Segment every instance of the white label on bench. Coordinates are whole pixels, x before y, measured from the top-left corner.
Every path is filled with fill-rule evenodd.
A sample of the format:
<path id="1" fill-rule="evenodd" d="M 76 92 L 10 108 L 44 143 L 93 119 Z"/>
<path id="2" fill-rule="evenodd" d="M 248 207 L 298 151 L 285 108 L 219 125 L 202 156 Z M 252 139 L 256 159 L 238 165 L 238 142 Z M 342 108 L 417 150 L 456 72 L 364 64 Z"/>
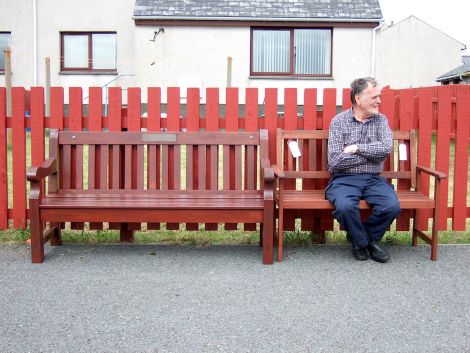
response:
<path id="1" fill-rule="evenodd" d="M 289 140 L 288 143 L 289 149 L 291 153 L 294 158 L 297 158 L 301 156 L 301 153 L 298 144 L 298 142 L 293 140 Z"/>
<path id="2" fill-rule="evenodd" d="M 399 145 L 399 160 L 404 161 L 408 160 L 407 159 L 407 146 L 405 144 L 401 143 Z"/>

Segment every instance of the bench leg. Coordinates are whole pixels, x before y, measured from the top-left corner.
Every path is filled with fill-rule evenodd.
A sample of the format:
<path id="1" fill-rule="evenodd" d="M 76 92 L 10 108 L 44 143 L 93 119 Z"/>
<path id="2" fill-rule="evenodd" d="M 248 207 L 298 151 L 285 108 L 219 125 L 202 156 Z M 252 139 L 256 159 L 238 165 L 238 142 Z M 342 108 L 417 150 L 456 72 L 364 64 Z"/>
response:
<path id="1" fill-rule="evenodd" d="M 129 224 L 127 223 L 121 223 L 120 226 L 120 238 L 121 242 L 134 242 L 133 231 L 129 229 Z"/>
<path id="2" fill-rule="evenodd" d="M 44 229 L 43 224 L 40 219 L 39 208 L 37 200 L 30 200 L 30 212 L 31 210 L 30 219 L 31 245 L 31 253 L 32 263 L 42 263 L 44 260 L 44 240 L 43 233 Z"/>
<path id="3" fill-rule="evenodd" d="M 59 223 L 54 223 L 50 225 L 53 230 L 52 235 L 51 233 L 50 245 L 53 246 L 59 246 L 62 244 L 61 239 L 61 227 L 60 229 L 61 224 Z"/>
<path id="4" fill-rule="evenodd" d="M 431 241 L 431 259 L 432 261 L 436 261 L 437 259 L 438 245 L 438 221 L 436 208 L 434 211 L 432 228 Z"/>
<path id="5" fill-rule="evenodd" d="M 278 225 L 277 244 L 277 256 L 278 262 L 282 262 L 283 258 L 283 208 L 279 207 Z"/>
<path id="6" fill-rule="evenodd" d="M 259 236 L 260 234 L 259 246 L 262 247 L 263 247 L 263 232 L 264 226 L 263 228 L 264 224 L 262 223 L 260 223 L 260 231 Z"/>
<path id="7" fill-rule="evenodd" d="M 414 210 L 413 215 L 413 221 L 412 238 L 412 246 L 417 246 L 418 236 L 417 228 L 416 217 L 416 210 Z"/>
<path id="8" fill-rule="evenodd" d="M 274 201 L 264 201 L 264 217 L 262 231 L 263 229 L 262 238 L 263 264 L 273 264 L 273 238 L 274 216 L 274 211 L 273 213 L 274 205 Z"/>

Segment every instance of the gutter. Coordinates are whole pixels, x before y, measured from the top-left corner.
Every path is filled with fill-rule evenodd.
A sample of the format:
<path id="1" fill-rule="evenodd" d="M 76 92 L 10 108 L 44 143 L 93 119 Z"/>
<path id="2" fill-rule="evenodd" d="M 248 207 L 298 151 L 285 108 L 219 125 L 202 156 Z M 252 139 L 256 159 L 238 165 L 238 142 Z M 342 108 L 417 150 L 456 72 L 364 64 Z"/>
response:
<path id="1" fill-rule="evenodd" d="M 381 23 L 376 27 L 372 29 L 372 39 L 371 58 L 371 72 L 370 77 L 374 78 L 376 73 L 376 36 L 377 32 L 385 23 L 383 19 L 380 19 Z"/>
<path id="2" fill-rule="evenodd" d="M 38 65 L 37 61 L 38 55 L 37 50 L 37 0 L 33 0 L 33 86 L 37 86 L 38 82 Z"/>
<path id="3" fill-rule="evenodd" d="M 264 18 L 260 17 L 211 17 L 207 16 L 205 17 L 201 16 L 196 17 L 182 16 L 155 16 L 148 15 L 144 16 L 133 16 L 132 19 L 135 20 L 157 20 L 200 21 L 222 21 L 245 22 L 260 21 L 273 22 L 277 21 L 290 22 L 324 22 L 353 23 L 376 22 L 380 22 L 384 19 L 370 18 L 365 19 L 353 18 L 329 18 L 325 17 L 305 18 L 298 18 L 300 17 L 292 18 L 293 17 L 285 18 L 279 17 L 281 18 L 268 17 Z"/>

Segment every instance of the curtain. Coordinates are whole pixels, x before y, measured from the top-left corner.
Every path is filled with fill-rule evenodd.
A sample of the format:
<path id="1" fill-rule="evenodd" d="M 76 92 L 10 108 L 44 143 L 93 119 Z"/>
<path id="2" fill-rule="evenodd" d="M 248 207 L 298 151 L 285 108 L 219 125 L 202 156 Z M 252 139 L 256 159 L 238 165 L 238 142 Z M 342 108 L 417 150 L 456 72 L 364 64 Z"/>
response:
<path id="1" fill-rule="evenodd" d="M 317 29 L 313 30 L 301 30 L 295 30 L 294 35 L 295 59 L 295 74 L 330 74 L 331 70 L 331 30 L 321 30 Z"/>
<path id="2" fill-rule="evenodd" d="M 256 72 L 281 73 L 288 73 L 290 70 L 290 31 L 257 30 L 253 32 L 253 71 Z"/>
<path id="3" fill-rule="evenodd" d="M 88 68 L 88 35 L 64 35 L 64 68 Z"/>
<path id="4" fill-rule="evenodd" d="M 94 69 L 116 69 L 116 34 L 93 34 L 92 37 L 93 68 Z"/>
<path id="5" fill-rule="evenodd" d="M 5 48 L 9 47 L 11 45 L 9 44 L 10 38 L 10 33 L 0 33 L 0 70 L 4 70 L 5 69 L 4 52 Z"/>

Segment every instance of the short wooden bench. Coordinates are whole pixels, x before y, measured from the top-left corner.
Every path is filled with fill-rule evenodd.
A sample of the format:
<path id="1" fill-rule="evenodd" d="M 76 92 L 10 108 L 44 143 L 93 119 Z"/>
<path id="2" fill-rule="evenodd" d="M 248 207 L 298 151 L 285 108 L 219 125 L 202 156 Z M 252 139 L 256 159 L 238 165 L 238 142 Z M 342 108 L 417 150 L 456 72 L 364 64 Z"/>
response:
<path id="1" fill-rule="evenodd" d="M 331 175 L 327 170 L 327 146 L 328 130 L 304 131 L 285 131 L 278 129 L 276 138 L 277 150 L 276 163 L 273 167 L 276 177 L 275 200 L 279 217 L 276 241 L 278 248 L 278 261 L 282 261 L 283 253 L 283 244 L 284 211 L 289 210 L 312 210 L 316 212 L 327 210 L 333 210 L 333 206 L 325 199 L 324 190 Z M 437 220 L 441 211 L 439 207 L 440 181 L 446 178 L 445 174 L 417 164 L 417 142 L 416 131 L 393 131 L 394 149 L 385 163 L 383 176 L 400 184 L 400 188 L 396 191 L 402 210 L 411 210 L 411 215 L 413 219 L 412 238 L 412 244 L 417 246 L 417 238 L 419 237 L 431 245 L 431 260 L 437 260 L 438 229 Z M 418 229 L 416 219 L 416 210 L 431 209 L 433 221 L 431 236 Z M 434 190 L 435 198 L 428 197 L 428 192 L 421 187 L 421 173 L 435 177 Z M 294 158 L 287 145 L 292 141 L 296 141 L 303 156 Z M 397 149 L 399 144 L 404 144 L 406 148 L 406 160 L 400 160 Z M 365 201 L 361 199 L 359 206 L 362 210 L 370 209 Z M 295 184 L 299 180 L 308 187 L 302 190 L 300 186 Z M 406 185 L 406 189 L 403 189 L 402 185 Z"/>
<path id="2" fill-rule="evenodd" d="M 140 222 L 147 222 L 148 228 L 167 222 L 170 229 L 180 229 L 178 223 L 188 223 L 187 228 L 198 230 L 198 223 L 210 223 L 211 229 L 217 229 L 217 224 L 226 223 L 226 229 L 237 229 L 237 224 L 244 223 L 254 230 L 259 222 L 264 265 L 273 263 L 273 188 L 274 176 L 268 156 L 268 138 L 267 129 L 256 132 L 189 132 L 167 133 L 132 132 L 73 132 L 50 130 L 50 156 L 41 166 L 29 168 L 27 178 L 32 183 L 29 200 L 30 208 L 31 248 L 33 263 L 41 263 L 44 259 L 44 243 L 50 239 L 52 245 L 60 245 L 60 228 L 67 222 L 107 222 L 121 224 L 121 240 L 129 240 L 129 225 L 140 227 Z M 48 177 L 48 192 L 44 193 L 44 179 Z M 50 227 L 45 229 L 45 222 L 50 222 Z"/>

